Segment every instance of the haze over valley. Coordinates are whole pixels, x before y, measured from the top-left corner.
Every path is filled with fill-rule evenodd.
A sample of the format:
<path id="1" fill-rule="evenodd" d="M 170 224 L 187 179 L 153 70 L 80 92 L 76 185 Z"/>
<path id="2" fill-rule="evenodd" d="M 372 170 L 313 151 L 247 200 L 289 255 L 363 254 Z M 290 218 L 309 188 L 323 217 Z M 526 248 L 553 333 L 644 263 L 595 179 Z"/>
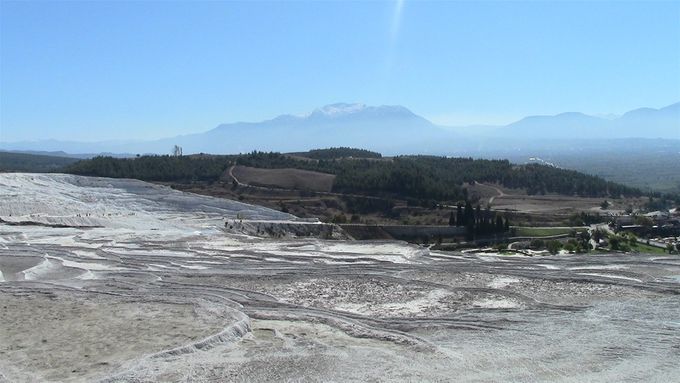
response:
<path id="1" fill-rule="evenodd" d="M 628 112 L 617 118 L 607 119 L 573 112 L 550 116 L 530 116 L 504 126 L 490 126 L 448 127 L 438 126 L 402 106 L 368 106 L 364 104 L 337 103 L 318 108 L 304 116 L 286 114 L 260 122 L 238 122 L 221 124 L 209 131 L 148 141 L 108 142 L 81 142 L 50 140 L 8 143 L 2 142 L 0 149 L 30 151 L 62 151 L 73 154 L 90 153 L 142 153 L 167 154 L 173 145 L 181 145 L 185 154 L 200 153 L 226 154 L 245 153 L 255 150 L 264 151 L 293 152 L 333 146 L 362 147 L 388 154 L 433 154 L 442 155 L 465 154 L 475 151 L 492 156 L 497 152 L 541 147 L 545 145 L 554 146 L 561 142 L 563 146 L 573 145 L 572 141 L 584 141 L 597 140 L 597 146 L 605 149 L 617 144 L 608 141 L 630 138 L 661 140 L 680 140 L 680 102 L 659 109 L 641 108 Z"/>

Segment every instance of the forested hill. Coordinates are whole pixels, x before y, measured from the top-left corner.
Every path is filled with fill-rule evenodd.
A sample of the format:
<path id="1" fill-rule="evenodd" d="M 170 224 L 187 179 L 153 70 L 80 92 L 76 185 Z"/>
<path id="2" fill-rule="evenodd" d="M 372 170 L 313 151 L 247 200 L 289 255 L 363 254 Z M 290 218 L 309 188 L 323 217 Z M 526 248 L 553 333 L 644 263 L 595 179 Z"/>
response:
<path id="1" fill-rule="evenodd" d="M 382 157 L 381 153 L 371 151 L 363 149 L 344 147 L 332 147 L 325 149 L 314 149 L 306 152 L 288 153 L 292 155 L 320 160 L 324 159 L 324 160 L 348 158 L 380 158 Z"/>
<path id="2" fill-rule="evenodd" d="M 5 172 L 48 172 L 60 169 L 67 165 L 71 164 L 79 160 L 75 158 L 65 157 L 24 153 L 14 152 L 8 152 L 0 151 L 0 171 Z"/>
<path id="3" fill-rule="evenodd" d="M 236 164 L 264 168 L 293 168 L 317 171 L 336 175 L 333 191 L 378 195 L 390 194 L 413 198 L 446 201 L 458 201 L 467 199 L 467 192 L 462 184 L 472 182 L 498 183 L 507 187 L 524 189 L 530 194 L 556 193 L 566 195 L 617 198 L 643 195 L 640 190 L 611 182 L 598 177 L 572 171 L 537 164 L 515 165 L 506 160 L 475 160 L 468 158 L 453 158 L 426 156 L 405 156 L 377 159 L 356 159 L 352 158 L 310 161 L 278 153 L 253 152 L 249 154 L 229 156 L 198 155 L 192 156 L 146 156 L 128 159 L 119 159 L 108 157 L 98 157 L 73 164 L 65 168 L 65 172 L 74 174 L 120 178 L 135 178 L 143 180 L 180 182 L 193 181 L 217 181 L 229 167 Z"/>

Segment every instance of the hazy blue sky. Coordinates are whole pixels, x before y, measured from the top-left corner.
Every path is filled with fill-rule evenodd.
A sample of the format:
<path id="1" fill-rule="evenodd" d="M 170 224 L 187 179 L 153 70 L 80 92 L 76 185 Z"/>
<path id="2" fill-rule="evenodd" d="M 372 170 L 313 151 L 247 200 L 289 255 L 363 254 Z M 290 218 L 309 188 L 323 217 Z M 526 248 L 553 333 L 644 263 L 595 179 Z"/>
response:
<path id="1" fill-rule="evenodd" d="M 263 120 L 284 113 L 305 113 L 320 105 L 342 101 L 400 105 L 441 124 L 507 123 L 526 115 L 579 111 L 590 113 L 620 113 L 642 106 L 661 107 L 680 100 L 680 2 L 479 3 L 447 2 L 188 2 L 1 2 L 0 7 L 0 141 L 49 138 L 83 140 L 162 137 L 207 130 L 223 122 Z"/>

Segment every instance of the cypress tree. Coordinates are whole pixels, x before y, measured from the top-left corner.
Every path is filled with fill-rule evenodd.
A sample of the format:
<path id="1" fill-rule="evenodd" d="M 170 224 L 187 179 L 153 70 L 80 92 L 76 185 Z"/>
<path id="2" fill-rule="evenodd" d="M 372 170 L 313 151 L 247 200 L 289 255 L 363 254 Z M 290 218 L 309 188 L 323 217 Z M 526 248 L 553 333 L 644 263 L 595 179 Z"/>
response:
<path id="1" fill-rule="evenodd" d="M 466 201 L 463 216 L 464 217 L 463 222 L 464 225 L 467 226 L 470 224 L 474 225 L 475 221 L 475 217 L 473 209 L 471 203 L 468 201 Z"/>
<path id="2" fill-rule="evenodd" d="M 499 215 L 496 216 L 495 231 L 497 233 L 502 233 L 504 230 L 504 225 L 503 218 Z"/>
<path id="3" fill-rule="evenodd" d="M 475 233 L 475 216 L 473 208 L 470 202 L 466 201 L 463 217 L 464 217 L 464 225 L 466 228 L 466 240 L 473 240 Z"/>

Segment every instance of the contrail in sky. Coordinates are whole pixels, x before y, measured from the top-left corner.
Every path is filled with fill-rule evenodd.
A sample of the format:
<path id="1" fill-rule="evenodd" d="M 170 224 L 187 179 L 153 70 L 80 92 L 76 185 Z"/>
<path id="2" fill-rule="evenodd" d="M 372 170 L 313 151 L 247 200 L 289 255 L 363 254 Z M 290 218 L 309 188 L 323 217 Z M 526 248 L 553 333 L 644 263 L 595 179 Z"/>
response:
<path id="1" fill-rule="evenodd" d="M 387 60 L 387 70 L 388 76 L 392 69 L 396 46 L 396 42 L 398 37 L 401 21 L 401 16 L 405 0 L 396 0 L 394 7 L 390 32 L 390 37 Z"/>
<path id="2" fill-rule="evenodd" d="M 393 46 L 395 42 L 398 35 L 400 24 L 402 11 L 405 0 L 397 0 L 395 4 L 391 28 L 391 43 Z"/>

